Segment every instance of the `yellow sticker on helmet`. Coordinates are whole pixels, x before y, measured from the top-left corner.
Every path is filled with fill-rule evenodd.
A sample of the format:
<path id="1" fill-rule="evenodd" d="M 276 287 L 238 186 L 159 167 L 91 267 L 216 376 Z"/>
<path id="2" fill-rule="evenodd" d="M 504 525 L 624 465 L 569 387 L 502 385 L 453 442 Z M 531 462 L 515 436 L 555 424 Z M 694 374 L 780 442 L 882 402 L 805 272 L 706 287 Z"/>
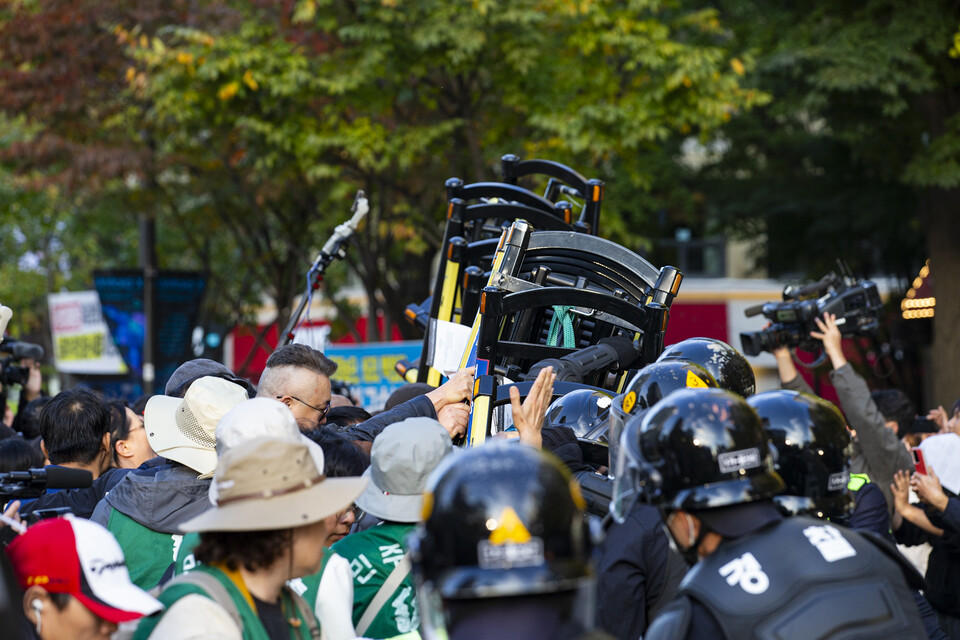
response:
<path id="1" fill-rule="evenodd" d="M 575 480 L 571 479 L 569 485 L 572 498 L 575 505 L 579 510 L 585 511 L 587 507 L 586 503 L 583 497 L 579 483 Z"/>
<path id="2" fill-rule="evenodd" d="M 628 414 L 631 413 L 636 404 L 637 395 L 634 391 L 629 391 L 625 396 L 622 404 L 624 412 Z"/>
<path id="3" fill-rule="evenodd" d="M 433 502 L 433 496 L 432 492 L 426 492 L 423 494 L 422 515 L 421 520 L 426 521 L 430 516 L 432 512 Z"/>
<path id="4" fill-rule="evenodd" d="M 688 371 L 686 378 L 686 387 L 691 388 L 709 388 L 706 382 L 692 371 Z"/>
<path id="5" fill-rule="evenodd" d="M 527 542 L 531 539 L 531 535 L 512 507 L 506 507 L 500 515 L 496 522 L 491 524 L 495 524 L 491 531 L 489 538 L 489 542 L 495 545 L 502 545 L 508 543 L 522 544 Z"/>

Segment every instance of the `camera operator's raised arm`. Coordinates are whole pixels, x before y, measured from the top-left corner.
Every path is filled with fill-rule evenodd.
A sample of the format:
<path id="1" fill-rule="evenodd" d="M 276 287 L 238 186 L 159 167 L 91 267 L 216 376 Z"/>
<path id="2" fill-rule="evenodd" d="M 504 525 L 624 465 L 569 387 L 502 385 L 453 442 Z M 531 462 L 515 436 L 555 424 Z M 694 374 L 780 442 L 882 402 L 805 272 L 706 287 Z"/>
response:
<path id="1" fill-rule="evenodd" d="M 893 514 L 894 498 L 891 488 L 897 470 L 913 471 L 913 464 L 909 453 L 900 442 L 895 431 L 887 426 L 887 420 L 876 404 L 865 381 L 848 362 L 842 351 L 842 333 L 833 314 L 825 313 L 823 319 L 817 318 L 816 323 L 820 331 L 811 331 L 810 336 L 822 342 L 823 348 L 834 367 L 829 376 L 838 396 L 839 404 L 845 415 L 849 426 L 856 434 L 852 473 L 864 474 L 881 489 L 887 502 L 888 513 Z"/>
<path id="2" fill-rule="evenodd" d="M 836 316 L 830 313 L 825 313 L 822 320 L 818 318 L 813 319 L 820 331 L 811 331 L 810 336 L 819 340 L 823 343 L 824 350 L 830 360 L 834 370 L 841 369 L 847 362 L 842 349 L 842 335 L 838 326 Z"/>

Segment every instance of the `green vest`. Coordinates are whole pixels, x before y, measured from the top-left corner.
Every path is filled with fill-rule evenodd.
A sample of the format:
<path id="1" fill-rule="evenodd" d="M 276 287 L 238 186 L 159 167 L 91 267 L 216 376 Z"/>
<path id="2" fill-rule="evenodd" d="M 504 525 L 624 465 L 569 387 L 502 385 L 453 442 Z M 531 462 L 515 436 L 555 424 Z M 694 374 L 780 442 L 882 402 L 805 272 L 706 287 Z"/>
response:
<path id="1" fill-rule="evenodd" d="M 349 535 L 334 544 L 331 548 L 349 562 L 353 576 L 354 594 L 353 623 L 357 624 L 368 606 L 386 579 L 405 554 L 404 539 L 414 528 L 414 524 L 382 524 L 366 530 Z M 408 575 L 387 601 L 364 634 L 368 638 L 391 638 L 415 631 L 419 628 L 420 620 L 412 577 Z M 318 581 L 308 583 L 308 591 L 303 595 L 309 602 L 315 600 Z"/>
<path id="2" fill-rule="evenodd" d="M 214 567 L 200 565 L 195 569 L 213 576 L 225 587 L 238 611 L 242 622 L 244 640 L 270 640 L 257 614 L 234 582 L 222 571 Z M 287 591 L 283 590 L 280 596 L 285 617 L 289 618 L 295 616 L 301 621 L 298 628 L 290 627 L 290 640 L 310 640 L 310 631 L 307 622 L 300 613 Z M 201 587 L 189 584 L 171 584 L 160 593 L 158 599 L 168 608 L 179 599 L 191 594 L 198 594 L 205 597 L 210 597 Z M 132 640 L 146 640 L 159 622 L 164 612 L 162 611 L 151 616 L 143 618 L 137 628 Z"/>
<path id="3" fill-rule="evenodd" d="M 200 541 L 200 534 L 196 532 L 191 532 L 183 535 L 181 542 L 178 546 L 176 555 L 174 561 L 174 568 L 173 575 L 177 576 L 197 568 L 201 564 L 195 559 L 194 550 Z"/>
<path id="4" fill-rule="evenodd" d="M 148 590 L 156 586 L 168 568 L 174 561 L 182 536 L 178 534 L 168 534 L 154 531 L 139 523 L 116 509 L 111 509 L 106 528 L 115 536 L 124 554 L 130 574 L 131 581 L 143 590 Z"/>

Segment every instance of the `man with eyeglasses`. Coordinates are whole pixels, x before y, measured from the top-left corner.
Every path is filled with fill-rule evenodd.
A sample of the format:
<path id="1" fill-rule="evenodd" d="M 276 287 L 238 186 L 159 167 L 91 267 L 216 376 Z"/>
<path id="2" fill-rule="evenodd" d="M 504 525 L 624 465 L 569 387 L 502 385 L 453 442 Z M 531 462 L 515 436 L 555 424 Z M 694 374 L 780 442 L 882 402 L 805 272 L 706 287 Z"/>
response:
<path id="1" fill-rule="evenodd" d="M 257 396 L 280 400 L 289 407 L 302 431 L 307 432 L 317 429 L 324 424 L 331 405 L 331 379 L 338 366 L 322 353 L 304 344 L 288 344 L 277 348 L 269 358 L 258 385 Z M 462 402 L 472 398 L 474 372 L 472 368 L 457 372 L 448 382 L 426 394 L 412 399 L 346 430 L 343 435 L 361 445 L 367 452 L 374 438 L 388 425 L 412 417 L 425 417 L 437 419 L 453 437 L 463 434 L 469 415 L 469 405 Z"/>
<path id="2" fill-rule="evenodd" d="M 317 428 L 325 422 L 326 414 L 330 407 L 331 395 L 331 378 L 338 366 L 318 350 L 302 344 L 289 344 L 277 348 L 269 358 L 258 385 L 257 397 L 265 397 L 279 400 L 289 407 L 302 431 L 309 431 Z"/>

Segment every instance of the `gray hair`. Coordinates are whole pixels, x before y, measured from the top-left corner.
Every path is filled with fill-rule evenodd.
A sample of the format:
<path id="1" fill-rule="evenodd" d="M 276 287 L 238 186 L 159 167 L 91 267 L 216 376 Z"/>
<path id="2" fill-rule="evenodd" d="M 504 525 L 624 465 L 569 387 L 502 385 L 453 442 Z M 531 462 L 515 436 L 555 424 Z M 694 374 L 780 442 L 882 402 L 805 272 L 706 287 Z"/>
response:
<path id="1" fill-rule="evenodd" d="M 257 396 L 262 397 L 271 397 L 284 394 L 279 390 L 287 388 L 289 377 L 293 373 L 292 369 L 304 369 L 331 378 L 337 369 L 337 364 L 319 351 L 303 344 L 288 344 L 277 348 L 267 360 L 265 369 L 259 381 Z"/>

